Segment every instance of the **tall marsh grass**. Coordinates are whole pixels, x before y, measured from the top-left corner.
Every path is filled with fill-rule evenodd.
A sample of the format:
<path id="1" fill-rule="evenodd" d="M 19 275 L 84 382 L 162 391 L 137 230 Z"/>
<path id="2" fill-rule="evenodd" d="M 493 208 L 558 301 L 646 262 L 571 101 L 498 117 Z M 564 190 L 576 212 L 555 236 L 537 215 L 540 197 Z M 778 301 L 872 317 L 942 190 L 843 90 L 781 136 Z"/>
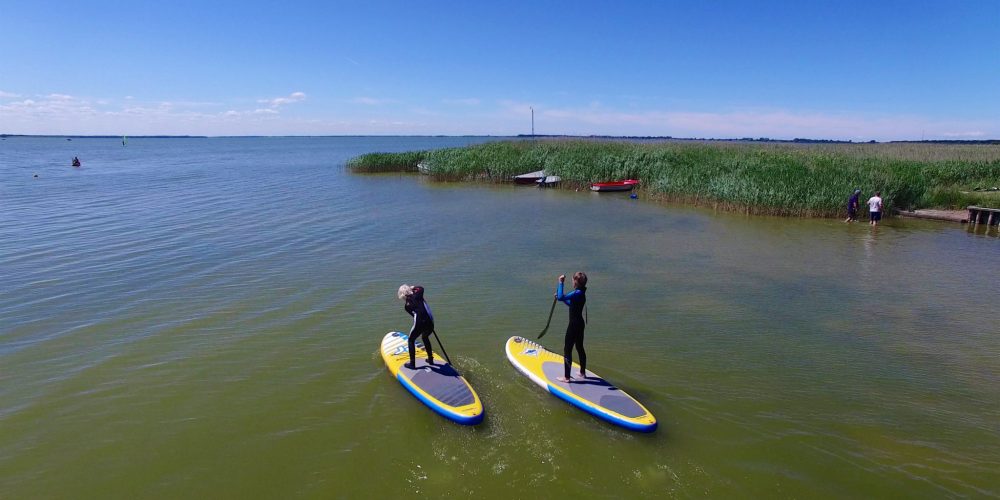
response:
<path id="1" fill-rule="evenodd" d="M 397 172 L 416 172 L 418 163 L 424 158 L 426 152 L 418 151 L 414 152 L 392 153 L 372 153 L 363 155 L 350 159 L 347 164 L 348 168 L 356 172 L 374 173 Z"/>
<path id="2" fill-rule="evenodd" d="M 977 196 L 965 193 L 974 187 L 1000 185 L 1000 145 L 885 144 L 773 144 L 678 141 L 649 143 L 584 140 L 522 141 L 492 142 L 466 147 L 396 154 L 375 153 L 352 159 L 347 165 L 354 172 L 415 171 L 417 162 L 426 162 L 433 177 L 443 180 L 471 180 L 508 183 L 517 174 L 544 169 L 550 175 L 559 175 L 567 187 L 584 187 L 592 182 L 631 178 L 640 179 L 640 190 L 651 198 L 717 206 L 721 208 L 759 214 L 806 216 L 841 216 L 847 199 L 854 189 L 862 189 L 864 198 L 881 190 L 887 208 L 964 208 L 963 204 Z"/>

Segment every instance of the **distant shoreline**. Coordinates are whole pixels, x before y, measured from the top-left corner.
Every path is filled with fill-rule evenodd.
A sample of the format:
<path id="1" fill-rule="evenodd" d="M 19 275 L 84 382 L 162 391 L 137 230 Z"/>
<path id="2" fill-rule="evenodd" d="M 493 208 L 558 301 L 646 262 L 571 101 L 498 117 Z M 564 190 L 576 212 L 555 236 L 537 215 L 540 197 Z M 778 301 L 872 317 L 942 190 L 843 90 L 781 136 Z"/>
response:
<path id="1" fill-rule="evenodd" d="M 517 139 L 530 139 L 534 138 L 543 139 L 583 139 L 616 140 L 701 142 L 769 143 L 823 144 L 896 144 L 900 143 L 921 144 L 969 144 L 1000 145 L 1000 139 L 966 140 L 950 140 L 936 139 L 926 140 L 866 141 L 800 138 L 786 139 L 776 139 L 764 137 L 754 138 L 750 137 L 736 138 L 703 138 L 660 136 L 621 136 L 599 135 L 580 136 L 576 135 L 538 135 L 518 134 Z"/>
<path id="2" fill-rule="evenodd" d="M 887 212 L 896 209 L 950 209 L 995 202 L 980 190 L 994 186 L 1000 174 L 1000 144 L 883 143 L 818 143 L 707 141 L 634 141 L 548 138 L 537 140 L 515 140 L 436 150 L 365 154 L 347 161 L 346 168 L 357 173 L 418 172 L 422 163 L 428 175 L 438 180 L 498 183 L 514 182 L 516 175 L 540 170 L 560 178 L 563 189 L 587 189 L 591 183 L 636 178 L 638 195 L 657 200 L 678 202 L 752 214 L 815 217 L 844 217 L 848 196 L 860 188 L 863 200 L 880 191 Z"/>
<path id="3" fill-rule="evenodd" d="M 915 144 L 1000 145 L 1000 139 L 966 140 L 933 140 L 861 141 L 800 138 L 787 139 L 757 138 L 706 138 L 659 136 L 623 136 L 601 135 L 544 135 L 540 134 L 496 135 L 479 135 L 475 134 L 455 135 L 363 135 L 230 135 L 213 136 L 197 135 L 125 135 L 129 138 L 134 139 L 248 138 L 309 138 L 404 137 L 420 138 L 424 137 L 453 138 L 471 137 L 512 138 L 522 140 L 528 139 L 611 140 L 642 141 L 714 142 L 751 143 L 832 144 Z M 119 139 L 124 135 L 81 135 L 41 134 L 6 134 L 0 134 L 0 138 L 61 138 L 84 139 Z"/>
<path id="4" fill-rule="evenodd" d="M 486 137 L 502 139 L 507 138 L 516 138 L 516 136 L 503 135 L 499 136 L 487 135 L 246 135 L 230 136 L 176 135 L 56 135 L 20 134 L 0 134 L 0 138 L 46 138 L 101 139 L 118 139 L 125 137 L 132 139 L 177 139 L 198 138 L 202 139 L 221 138 L 356 138 L 367 137 L 390 138 L 394 137 L 409 138 L 453 138 Z"/>
<path id="5" fill-rule="evenodd" d="M 84 139 L 120 139 L 123 137 L 127 137 L 131 139 L 138 139 L 142 138 L 147 139 L 153 138 L 158 139 L 187 138 L 208 138 L 208 136 L 175 136 L 161 135 L 139 136 L 117 135 L 43 135 L 21 134 L 0 134 L 0 138 L 61 138 Z"/>

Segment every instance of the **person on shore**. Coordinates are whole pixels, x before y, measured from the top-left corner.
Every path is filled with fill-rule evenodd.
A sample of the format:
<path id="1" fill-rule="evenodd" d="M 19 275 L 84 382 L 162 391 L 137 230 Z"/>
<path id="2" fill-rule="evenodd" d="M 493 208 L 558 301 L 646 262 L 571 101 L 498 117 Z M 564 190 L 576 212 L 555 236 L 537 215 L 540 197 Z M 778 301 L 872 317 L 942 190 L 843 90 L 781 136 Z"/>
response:
<path id="1" fill-rule="evenodd" d="M 413 323 L 408 338 L 408 348 L 410 363 L 403 365 L 411 369 L 416 369 L 415 350 L 416 337 L 420 337 L 427 353 L 427 360 L 428 364 L 434 365 L 432 347 L 428 337 L 434 330 L 434 321 L 431 309 L 424 299 L 424 288 L 420 286 L 412 286 L 404 284 L 400 286 L 397 296 L 404 301 L 404 310 L 413 317 Z"/>
<path id="2" fill-rule="evenodd" d="M 72 161 L 72 166 L 75 167 L 80 167 L 81 165 L 81 163 L 78 157 L 74 157 Z"/>
<path id="3" fill-rule="evenodd" d="M 559 275 L 555 299 L 564 302 L 569 308 L 569 321 L 566 332 L 564 347 L 564 376 L 556 379 L 562 382 L 571 382 L 572 352 L 575 347 L 579 356 L 580 372 L 580 377 L 586 379 L 586 353 L 583 345 L 586 322 L 583 315 L 584 307 L 586 303 L 586 293 L 587 275 L 582 272 L 576 272 L 573 277 L 574 291 L 564 295 L 564 287 L 565 275 Z"/>
<path id="4" fill-rule="evenodd" d="M 848 216 L 845 222 L 854 222 L 858 221 L 858 217 L 859 199 L 861 193 L 861 189 L 856 189 L 850 198 L 847 205 Z"/>
<path id="5" fill-rule="evenodd" d="M 867 202 L 869 206 L 870 218 L 869 216 L 870 225 L 877 226 L 879 221 L 881 220 L 883 205 L 883 201 L 881 197 L 881 192 L 877 191 Z"/>

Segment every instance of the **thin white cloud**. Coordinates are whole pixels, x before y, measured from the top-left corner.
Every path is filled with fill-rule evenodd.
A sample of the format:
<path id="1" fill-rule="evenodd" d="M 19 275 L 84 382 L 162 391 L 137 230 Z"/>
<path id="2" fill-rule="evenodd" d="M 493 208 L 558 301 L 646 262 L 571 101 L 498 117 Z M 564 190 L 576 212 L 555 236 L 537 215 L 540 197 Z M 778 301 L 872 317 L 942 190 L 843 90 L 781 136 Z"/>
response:
<path id="1" fill-rule="evenodd" d="M 0 98 L 17 98 L 21 97 L 20 95 L 15 93 L 11 93 L 0 90 Z"/>
<path id="2" fill-rule="evenodd" d="M 212 115 L 213 114 L 206 114 L 203 116 L 217 116 L 230 118 L 235 117 L 261 116 L 268 115 L 279 115 L 281 111 L 271 108 L 259 108 L 251 110 L 230 110 Z"/>
<path id="3" fill-rule="evenodd" d="M 305 93 L 295 92 L 285 96 L 247 104 L 204 102 L 193 100 L 143 100 L 123 98 L 76 97 L 60 93 L 14 97 L 8 92 L 0 103 L 0 133 L 77 134 L 181 135 L 382 134 L 486 134 L 499 135 L 531 132 L 531 108 L 535 108 L 535 133 L 578 135 L 627 135 L 717 138 L 768 137 L 778 139 L 804 138 L 865 140 L 950 139 L 979 139 L 1000 137 L 1000 122 L 993 120 L 952 120 L 910 115 L 878 115 L 859 112 L 823 112 L 788 109 L 747 109 L 724 111 L 636 108 L 630 105 L 615 107 L 595 101 L 575 107 L 553 107 L 543 103 L 519 101 L 482 102 L 472 98 L 439 99 L 436 106 L 402 106 L 398 101 L 364 96 L 347 101 L 377 108 L 359 109 L 353 114 L 308 118 L 289 116 L 281 112 L 287 106 L 307 99 Z M 474 116 L 463 106 L 476 106 Z"/>
<path id="4" fill-rule="evenodd" d="M 302 101 L 306 99 L 306 94 L 302 92 L 294 92 L 287 96 L 269 99 L 258 100 L 257 103 L 268 104 L 270 108 L 278 108 L 282 106 Z"/>
<path id="5" fill-rule="evenodd" d="M 723 112 L 674 111 L 643 111 L 635 112 L 604 108 L 598 103 L 593 103 L 587 108 L 535 108 L 536 122 L 544 133 L 578 135 L 648 135 L 705 138 L 719 138 L 768 137 L 778 139 L 806 138 L 856 140 L 904 140 L 924 137 L 983 137 L 1000 134 L 1000 124 L 969 121 L 961 122 L 940 121 L 917 116 L 891 115 L 869 115 L 858 113 L 831 113 L 785 110 L 754 110 Z M 503 102 L 503 108 L 508 117 L 522 119 L 528 111 L 523 103 Z M 974 130 L 971 132 L 953 132 L 956 130 Z"/>
<path id="6" fill-rule="evenodd" d="M 64 94 L 51 94 L 34 99 L 27 99 L 9 102 L 0 106 L 0 112 L 6 117 L 15 118 L 23 116 L 33 116 L 43 120 L 60 119 L 64 117 L 80 117 L 93 115 L 97 112 L 90 102 L 74 98 Z"/>
<path id="7" fill-rule="evenodd" d="M 131 135 L 169 135 L 173 134 L 218 135 L 236 134 L 267 135 L 279 113 L 277 106 L 245 110 L 234 109 L 215 113 L 207 112 L 211 107 L 222 106 L 218 103 L 191 101 L 166 101 L 140 102 L 133 99 L 115 100 L 97 98 L 90 100 L 63 94 L 49 94 L 31 99 L 21 99 L 10 102 L 0 102 L 0 121 L 4 132 L 32 134 L 118 134 L 126 131 Z M 304 100 L 304 94 L 288 96 L 291 101 Z"/>
<path id="8" fill-rule="evenodd" d="M 351 100 L 352 103 L 372 106 L 376 106 L 388 104 L 394 102 L 393 100 L 368 97 L 360 96 L 362 97 L 357 97 Z"/>
<path id="9" fill-rule="evenodd" d="M 165 101 L 164 104 L 168 104 L 172 107 L 179 108 L 195 108 L 218 107 L 223 106 L 223 103 L 207 101 L 196 101 L 181 100 L 177 101 Z"/>

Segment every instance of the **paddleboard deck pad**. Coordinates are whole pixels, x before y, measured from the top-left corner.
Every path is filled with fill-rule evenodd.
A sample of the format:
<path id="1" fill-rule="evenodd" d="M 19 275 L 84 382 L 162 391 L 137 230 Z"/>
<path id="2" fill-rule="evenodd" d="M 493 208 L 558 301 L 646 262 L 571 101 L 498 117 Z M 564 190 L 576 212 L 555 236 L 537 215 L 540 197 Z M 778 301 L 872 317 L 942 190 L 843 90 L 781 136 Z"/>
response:
<path id="1" fill-rule="evenodd" d="M 415 342 L 416 368 L 412 369 L 403 365 L 409 362 L 408 334 L 400 332 L 389 332 L 384 337 L 381 344 L 382 357 L 391 374 L 412 394 L 437 413 L 455 422 L 466 425 L 473 425 L 482 422 L 485 413 L 482 402 L 471 386 L 451 365 L 436 357 L 433 365 L 427 363 L 427 353 L 420 339 Z"/>
<path id="2" fill-rule="evenodd" d="M 549 351 L 539 344 L 519 336 L 513 336 L 506 342 L 505 349 L 508 360 L 523 374 L 535 383 L 561 399 L 601 419 L 637 432 L 653 432 L 657 427 L 657 422 L 654 416 L 643 406 L 628 394 L 587 369 L 585 380 L 579 377 L 580 366 L 574 362 L 571 371 L 574 377 L 569 383 L 556 380 L 564 375 L 564 356 Z"/>

